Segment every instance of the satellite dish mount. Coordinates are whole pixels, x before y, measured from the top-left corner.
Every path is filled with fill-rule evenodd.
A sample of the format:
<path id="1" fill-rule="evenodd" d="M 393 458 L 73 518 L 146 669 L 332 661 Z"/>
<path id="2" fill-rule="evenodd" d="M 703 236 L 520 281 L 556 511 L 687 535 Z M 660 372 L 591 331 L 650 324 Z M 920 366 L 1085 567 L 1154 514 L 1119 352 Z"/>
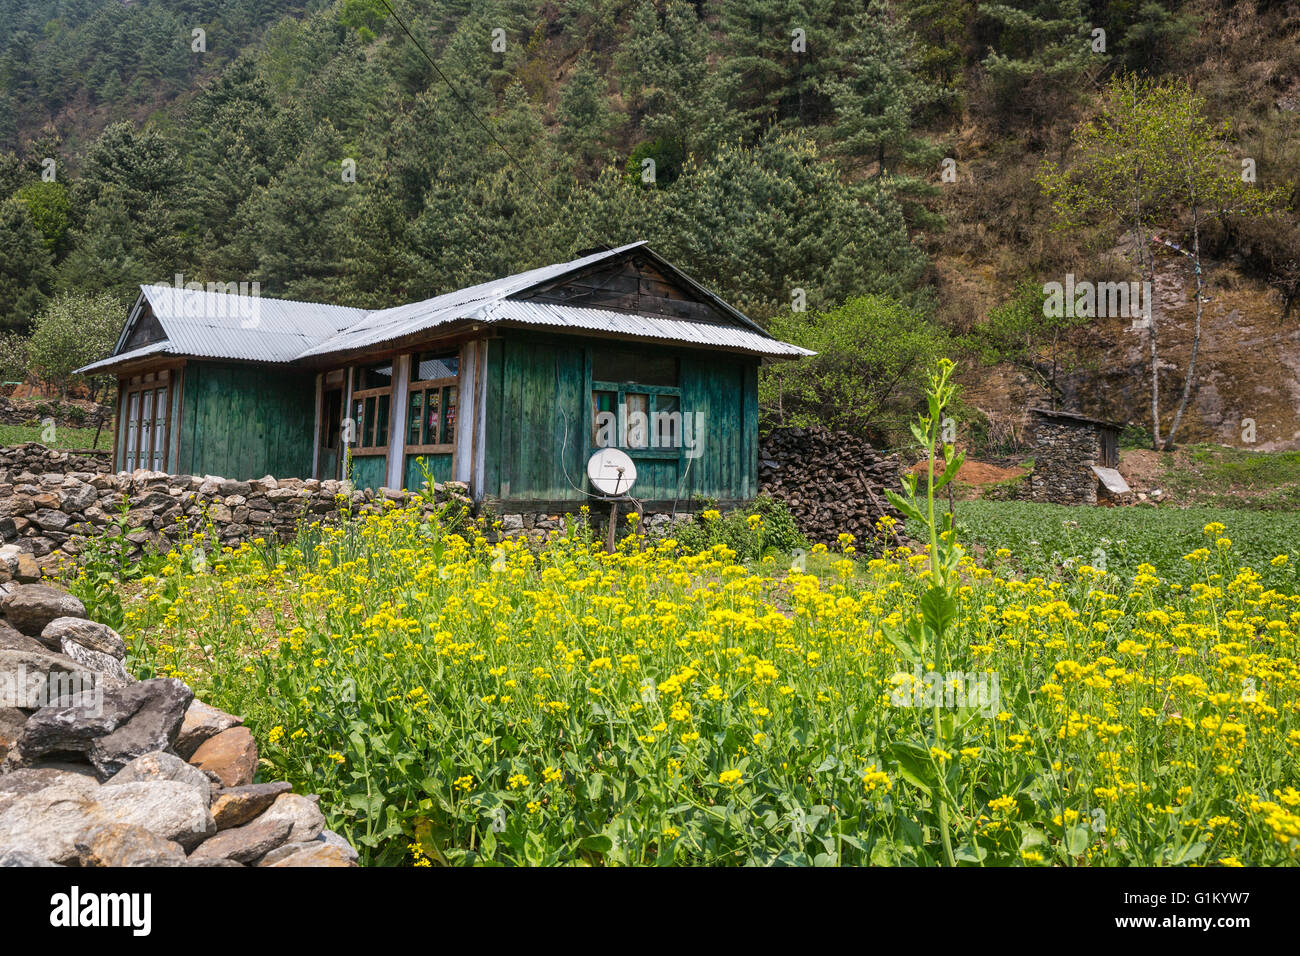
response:
<path id="1" fill-rule="evenodd" d="M 587 464 L 588 479 L 593 487 L 610 502 L 610 515 L 606 546 L 607 552 L 613 553 L 619 502 L 631 500 L 628 495 L 636 479 L 636 465 L 626 453 L 616 448 L 600 448 L 592 455 Z"/>

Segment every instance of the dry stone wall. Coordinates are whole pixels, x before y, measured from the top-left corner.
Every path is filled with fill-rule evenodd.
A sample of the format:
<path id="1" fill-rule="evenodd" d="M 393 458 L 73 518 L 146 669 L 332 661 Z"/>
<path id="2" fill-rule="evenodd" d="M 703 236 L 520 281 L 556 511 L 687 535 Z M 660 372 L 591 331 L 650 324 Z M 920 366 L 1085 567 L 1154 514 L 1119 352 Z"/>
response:
<path id="1" fill-rule="evenodd" d="M 190 532 L 209 531 L 224 545 L 234 545 L 259 537 L 290 537 L 304 523 L 337 519 L 343 510 L 356 514 L 378 511 L 389 502 L 404 506 L 415 496 L 409 492 L 386 490 L 356 490 L 343 481 L 265 478 L 242 482 L 215 476 L 178 476 L 143 470 L 115 474 L 73 469 L 35 472 L 27 465 L 35 454 L 29 448 L 17 469 L 0 466 L 0 580 L 16 577 L 21 554 L 42 564 L 55 551 L 74 556 L 82 550 L 88 536 L 102 534 L 109 525 L 123 519 L 126 539 L 138 553 L 149 547 L 165 552 Z M 463 483 L 450 482 L 434 486 L 434 501 L 425 503 L 430 508 L 451 501 L 468 507 L 470 502 Z M 71 460 L 57 462 L 36 456 L 36 464 L 76 464 Z"/>
<path id="2" fill-rule="evenodd" d="M 287 781 L 257 782 L 258 746 L 242 719 L 205 704 L 181 681 L 167 677 L 136 681 L 124 668 L 125 642 L 112 628 L 86 619 L 84 606 L 73 596 L 45 584 L 0 583 L 0 867 L 69 866 L 244 867 L 355 866 L 358 855 L 344 838 L 328 830 L 316 796 L 295 794 Z"/>

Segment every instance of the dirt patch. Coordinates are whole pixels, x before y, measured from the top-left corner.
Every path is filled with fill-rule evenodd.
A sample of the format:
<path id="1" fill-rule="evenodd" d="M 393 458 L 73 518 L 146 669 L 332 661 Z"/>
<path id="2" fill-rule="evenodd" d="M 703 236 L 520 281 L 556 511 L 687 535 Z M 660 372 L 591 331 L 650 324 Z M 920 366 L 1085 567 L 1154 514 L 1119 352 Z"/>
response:
<path id="1" fill-rule="evenodd" d="M 986 485 L 1008 480 L 1024 474 L 1024 469 L 1019 467 L 1004 467 L 984 462 L 967 459 L 958 470 L 956 480 L 965 485 Z M 925 460 L 912 466 L 911 471 L 921 476 L 928 472 L 928 464 Z M 945 466 L 944 459 L 938 459 L 935 466 L 937 475 Z"/>
<path id="2" fill-rule="evenodd" d="M 1122 451 L 1120 457 L 1119 471 L 1134 491 L 1147 491 L 1160 486 L 1160 478 L 1166 467 L 1166 454 L 1150 449 L 1131 449 Z"/>

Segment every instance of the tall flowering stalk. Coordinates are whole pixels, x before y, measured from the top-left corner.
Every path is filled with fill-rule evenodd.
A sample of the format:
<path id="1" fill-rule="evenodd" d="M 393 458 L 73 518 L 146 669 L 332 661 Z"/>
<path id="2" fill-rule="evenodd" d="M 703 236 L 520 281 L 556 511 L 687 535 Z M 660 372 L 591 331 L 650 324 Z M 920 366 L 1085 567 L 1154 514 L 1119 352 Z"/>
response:
<path id="1" fill-rule="evenodd" d="M 910 520 L 924 527 L 929 540 L 929 574 L 932 583 L 920 598 L 921 616 L 890 638 L 906 658 L 914 664 L 933 661 L 931 668 L 947 674 L 951 654 L 944 636 L 957 616 L 958 565 L 964 553 L 953 535 L 951 510 L 936 517 L 936 494 L 951 482 L 964 460 L 964 454 L 941 440 L 945 411 L 951 404 L 956 389 L 951 380 L 955 365 L 944 358 L 931 374 L 927 394 L 928 412 L 911 425 L 911 433 L 927 454 L 927 480 L 923 496 L 918 490 L 918 475 L 909 471 L 904 480 L 905 496 L 892 491 L 886 491 L 890 501 Z M 943 763 L 949 756 L 949 737 L 954 729 L 951 721 L 945 722 L 940 712 L 942 694 L 935 693 L 932 708 L 932 744 L 926 748 L 908 744 L 896 749 L 901 771 L 915 785 L 928 792 L 937 808 L 937 823 L 946 864 L 956 865 L 951 839 L 949 809 L 957 807 Z M 936 476 L 936 453 L 942 444 L 945 466 L 943 472 Z"/>

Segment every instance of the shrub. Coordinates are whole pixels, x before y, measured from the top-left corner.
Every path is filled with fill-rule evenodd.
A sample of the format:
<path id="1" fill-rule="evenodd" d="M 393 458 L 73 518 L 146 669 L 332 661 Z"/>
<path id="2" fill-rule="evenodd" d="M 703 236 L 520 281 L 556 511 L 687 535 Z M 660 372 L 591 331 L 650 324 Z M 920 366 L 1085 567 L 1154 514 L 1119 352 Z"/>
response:
<path id="1" fill-rule="evenodd" d="M 807 544 L 786 505 L 763 493 L 745 508 L 731 511 L 724 515 L 712 507 L 706 508 L 696 515 L 693 521 L 678 526 L 671 531 L 677 543 L 690 553 L 701 553 L 722 544 L 735 553 L 737 561 L 753 561 L 779 553 L 788 553 Z"/>

